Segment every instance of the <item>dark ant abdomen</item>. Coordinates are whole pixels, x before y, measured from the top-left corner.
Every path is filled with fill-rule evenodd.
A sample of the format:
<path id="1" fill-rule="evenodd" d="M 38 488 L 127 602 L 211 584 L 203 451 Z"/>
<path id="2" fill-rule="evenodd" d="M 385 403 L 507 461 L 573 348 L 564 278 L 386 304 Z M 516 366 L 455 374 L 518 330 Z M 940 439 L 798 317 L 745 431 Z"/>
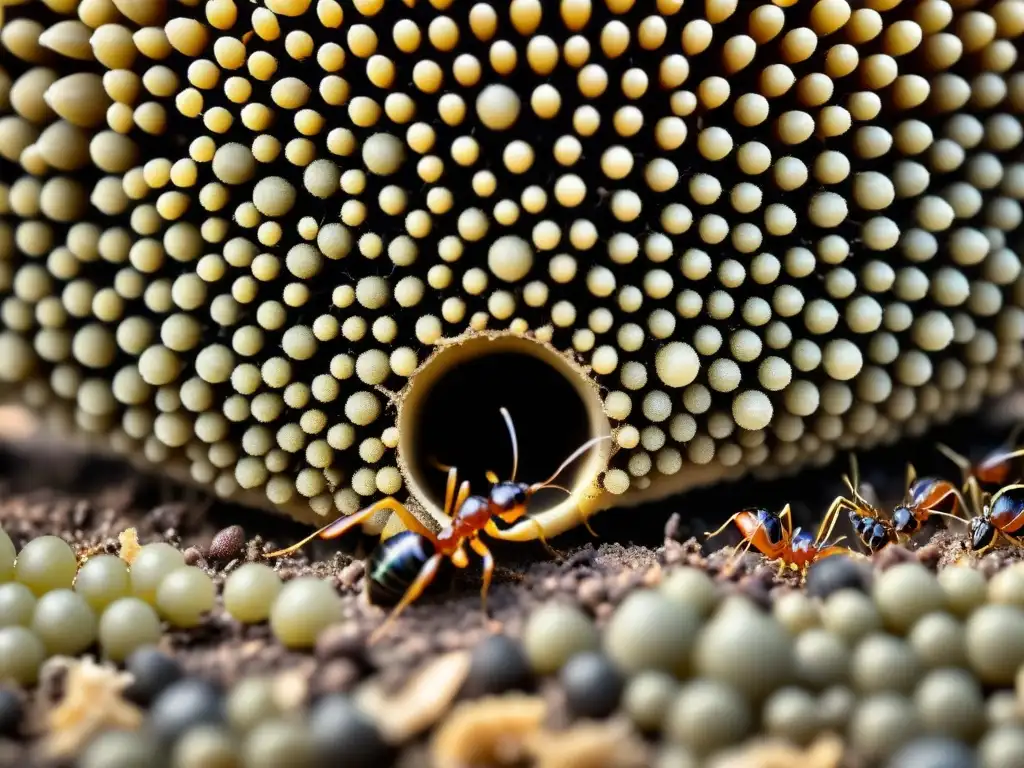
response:
<path id="1" fill-rule="evenodd" d="M 422 567 L 435 552 L 432 542 L 412 531 L 403 531 L 379 543 L 368 559 L 366 573 L 366 590 L 369 601 L 374 605 L 391 606 L 397 604 L 418 575 Z M 446 558 L 442 563 L 437 577 L 427 592 L 433 592 L 447 585 L 451 575 L 450 561 Z"/>

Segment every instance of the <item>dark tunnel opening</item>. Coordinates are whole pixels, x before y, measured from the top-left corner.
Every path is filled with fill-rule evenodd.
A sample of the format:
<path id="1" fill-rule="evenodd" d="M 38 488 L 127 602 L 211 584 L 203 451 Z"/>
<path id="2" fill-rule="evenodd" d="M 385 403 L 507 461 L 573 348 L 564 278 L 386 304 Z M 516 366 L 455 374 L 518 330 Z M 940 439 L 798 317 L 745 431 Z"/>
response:
<path id="1" fill-rule="evenodd" d="M 497 351 L 459 361 L 439 374 L 417 404 L 408 425 L 413 428 L 411 455 L 404 456 L 410 472 L 415 476 L 427 500 L 443 508 L 448 474 L 434 463 L 459 468 L 459 481 L 469 480 L 474 494 L 485 495 L 491 485 L 485 473 L 492 470 L 500 480 L 510 479 L 513 459 L 511 439 L 499 408 L 507 408 L 515 425 L 519 448 L 517 479 L 531 484 L 548 478 L 572 452 L 593 435 L 586 405 L 571 381 L 548 362 L 523 352 Z M 547 488 L 536 495 L 530 507 L 530 513 L 550 508 L 566 498 L 564 491 Z M 581 457 L 557 477 L 557 483 L 571 489 L 585 458 Z"/>

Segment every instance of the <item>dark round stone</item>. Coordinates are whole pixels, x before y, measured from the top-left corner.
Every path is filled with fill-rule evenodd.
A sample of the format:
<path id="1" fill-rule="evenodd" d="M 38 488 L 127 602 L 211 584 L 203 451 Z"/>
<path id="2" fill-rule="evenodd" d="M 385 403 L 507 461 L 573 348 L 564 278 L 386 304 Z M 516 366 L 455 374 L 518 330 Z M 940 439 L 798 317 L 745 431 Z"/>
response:
<path id="1" fill-rule="evenodd" d="M 823 598 L 843 589 L 855 589 L 866 592 L 870 586 L 871 574 L 870 568 L 846 555 L 836 555 L 814 562 L 808 570 L 806 585 L 807 592 L 812 596 Z"/>
<path id="2" fill-rule="evenodd" d="M 979 764 L 974 751 L 965 743 L 952 739 L 934 736 L 919 738 L 907 743 L 893 754 L 887 764 L 887 768 L 978 768 Z"/>
<path id="3" fill-rule="evenodd" d="M 11 736 L 17 734 L 24 712 L 22 700 L 16 691 L 9 688 L 0 688 L 0 736 Z"/>
<path id="4" fill-rule="evenodd" d="M 583 652 L 572 657 L 561 670 L 560 679 L 565 691 L 566 701 L 570 712 L 579 718 L 603 718 L 608 716 L 618 707 L 625 682 L 617 668 L 602 654 L 595 652 Z"/>
<path id="5" fill-rule="evenodd" d="M 337 765 L 343 765 L 349 768 L 387 768 L 393 764 L 396 756 L 395 748 L 385 742 L 371 718 L 357 707 L 346 695 L 332 694 L 321 698 L 314 704 L 308 721 L 311 736 L 319 765 L 325 767 Z"/>
<path id="6" fill-rule="evenodd" d="M 167 687 L 181 679 L 185 673 L 177 661 L 154 647 L 148 646 L 135 650 L 125 661 L 126 669 L 134 678 L 126 693 L 127 698 L 143 706 L 151 704 Z"/>
<path id="7" fill-rule="evenodd" d="M 175 682 L 165 689 L 155 701 L 150 711 L 150 726 L 155 735 L 166 742 L 174 742 L 193 726 L 202 725 L 216 725 L 225 722 L 225 711 L 221 692 L 214 686 L 202 680 L 191 678 L 187 678 Z"/>
<path id="8" fill-rule="evenodd" d="M 492 635 L 476 646 L 472 654 L 469 672 L 460 694 L 461 698 L 473 698 L 516 690 L 521 691 L 531 691 L 534 685 L 534 680 L 529 662 L 520 644 L 515 640 L 503 635 Z"/>

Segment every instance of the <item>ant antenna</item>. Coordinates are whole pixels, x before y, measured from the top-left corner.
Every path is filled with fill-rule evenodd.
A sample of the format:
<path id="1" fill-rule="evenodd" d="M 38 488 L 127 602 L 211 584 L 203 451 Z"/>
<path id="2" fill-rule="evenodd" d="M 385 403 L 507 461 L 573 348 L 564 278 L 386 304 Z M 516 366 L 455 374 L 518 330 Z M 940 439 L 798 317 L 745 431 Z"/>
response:
<path id="1" fill-rule="evenodd" d="M 550 487 L 553 481 L 573 462 L 593 446 L 599 442 L 606 439 L 611 439 L 611 435 L 602 435 L 590 439 L 574 451 L 547 480 L 541 483 L 536 484 L 531 488 L 534 492 L 543 488 Z"/>
<path id="2" fill-rule="evenodd" d="M 970 473 L 971 463 L 967 458 L 942 443 L 937 443 L 936 448 L 944 455 L 960 468 L 966 477 Z"/>
<path id="3" fill-rule="evenodd" d="M 513 463 L 510 481 L 514 482 L 517 474 L 518 464 L 518 444 L 516 431 L 511 417 L 508 410 L 503 406 L 500 411 L 506 423 L 511 441 L 513 456 Z"/>

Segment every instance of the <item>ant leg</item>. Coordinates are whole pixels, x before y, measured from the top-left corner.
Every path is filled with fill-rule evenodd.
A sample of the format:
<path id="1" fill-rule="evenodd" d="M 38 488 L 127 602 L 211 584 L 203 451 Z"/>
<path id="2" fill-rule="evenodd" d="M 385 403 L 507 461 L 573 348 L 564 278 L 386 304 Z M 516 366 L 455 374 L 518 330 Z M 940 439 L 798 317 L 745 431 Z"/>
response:
<path id="1" fill-rule="evenodd" d="M 564 555 L 550 545 L 544 535 L 544 529 L 542 524 L 535 518 L 528 518 L 523 522 L 528 522 L 536 527 L 538 531 L 538 538 L 547 551 L 556 559 L 560 561 L 564 559 Z M 489 520 L 484 529 L 490 537 L 500 540 L 505 539 L 505 532 L 498 528 L 493 519 Z"/>
<path id="2" fill-rule="evenodd" d="M 831 535 L 838 520 L 838 516 L 841 506 L 833 504 L 828 513 L 823 519 L 816 536 L 815 540 L 815 545 L 819 545 L 828 540 Z"/>
<path id="3" fill-rule="evenodd" d="M 741 510 L 728 518 L 718 529 L 713 532 L 705 532 L 706 539 L 710 539 L 721 534 L 724 531 L 742 514 L 749 510 Z"/>
<path id="4" fill-rule="evenodd" d="M 373 644 L 382 637 L 401 612 L 418 598 L 419 598 L 435 577 L 444 555 L 438 552 L 428 560 L 421 569 L 416 579 L 410 586 L 399 602 L 387 618 L 369 637 L 368 644 Z"/>
<path id="5" fill-rule="evenodd" d="M 488 618 L 487 605 L 487 597 L 493 574 L 495 564 L 493 556 L 484 543 L 478 538 L 473 538 L 469 540 L 470 547 L 483 559 L 483 582 L 481 591 L 482 609 L 485 619 Z"/>
<path id="6" fill-rule="evenodd" d="M 370 518 L 377 512 L 383 509 L 389 509 L 395 513 L 406 526 L 410 530 L 426 538 L 436 545 L 437 541 L 435 534 L 423 525 L 403 504 L 392 497 L 387 497 L 359 511 L 330 523 L 292 546 L 269 553 L 264 557 L 272 558 L 290 554 L 298 550 L 314 539 L 319 538 L 327 540 L 338 538 Z"/>
<path id="7" fill-rule="evenodd" d="M 444 508 L 444 513 L 447 517 L 451 517 L 453 513 L 452 505 L 455 495 L 458 472 L 456 467 L 449 467 L 448 472 Z"/>
<path id="8" fill-rule="evenodd" d="M 452 516 L 456 515 L 466 500 L 470 495 L 470 485 L 469 481 L 464 481 L 460 487 L 452 509 Z"/>
<path id="9" fill-rule="evenodd" d="M 909 494 L 909 490 L 917 478 L 917 473 L 913 464 L 908 463 L 906 472 L 905 487 L 905 495 Z"/>
<path id="10" fill-rule="evenodd" d="M 785 527 L 787 539 L 792 539 L 792 519 L 791 506 L 787 503 L 780 514 L 779 519 L 785 521 Z"/>

